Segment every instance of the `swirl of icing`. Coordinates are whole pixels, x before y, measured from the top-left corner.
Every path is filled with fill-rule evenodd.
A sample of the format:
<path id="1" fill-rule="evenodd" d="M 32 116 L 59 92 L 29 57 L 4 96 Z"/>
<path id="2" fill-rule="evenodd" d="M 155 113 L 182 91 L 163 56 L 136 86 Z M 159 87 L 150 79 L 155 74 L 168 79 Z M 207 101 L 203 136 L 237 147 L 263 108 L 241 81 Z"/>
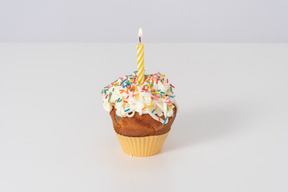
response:
<path id="1" fill-rule="evenodd" d="M 164 124 L 168 123 L 168 117 L 171 117 L 173 114 L 174 108 L 176 104 L 175 96 L 173 90 L 174 86 L 169 83 L 168 79 L 165 79 L 165 75 L 158 73 L 147 75 L 145 75 L 145 79 L 143 84 L 138 84 L 137 79 L 137 70 L 132 75 L 126 75 L 125 78 L 120 77 L 102 90 L 103 105 L 105 110 L 109 112 L 111 111 L 113 106 L 116 108 L 116 116 L 125 117 L 132 117 L 137 111 L 140 115 L 144 114 L 148 114 L 154 119 Z M 164 114 L 165 120 L 161 118 Z"/>

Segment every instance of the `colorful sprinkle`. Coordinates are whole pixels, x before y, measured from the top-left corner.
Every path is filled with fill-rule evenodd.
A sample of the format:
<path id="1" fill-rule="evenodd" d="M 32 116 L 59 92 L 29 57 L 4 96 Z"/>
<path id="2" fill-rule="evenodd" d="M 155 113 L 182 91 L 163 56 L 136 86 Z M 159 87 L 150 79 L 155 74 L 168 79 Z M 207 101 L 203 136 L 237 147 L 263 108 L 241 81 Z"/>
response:
<path id="1" fill-rule="evenodd" d="M 126 80 L 125 78 L 121 83 L 120 85 L 122 85 Z"/>
<path id="2" fill-rule="evenodd" d="M 110 93 L 108 101 L 109 102 L 111 98 L 112 94 L 113 93 Z"/>
<path id="3" fill-rule="evenodd" d="M 168 118 L 168 116 L 166 116 L 165 120 L 164 120 L 163 124 L 164 126 Z"/>

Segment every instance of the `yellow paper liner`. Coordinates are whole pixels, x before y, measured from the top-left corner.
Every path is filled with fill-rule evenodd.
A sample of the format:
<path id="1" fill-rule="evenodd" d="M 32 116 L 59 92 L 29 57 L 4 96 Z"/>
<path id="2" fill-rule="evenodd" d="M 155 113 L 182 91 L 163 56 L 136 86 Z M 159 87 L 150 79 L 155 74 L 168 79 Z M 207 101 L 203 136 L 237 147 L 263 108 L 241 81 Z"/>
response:
<path id="1" fill-rule="evenodd" d="M 131 155 L 135 157 L 145 157 L 154 155 L 160 152 L 161 149 L 169 133 L 168 131 L 167 133 L 160 135 L 155 136 L 137 137 L 130 137 L 121 135 L 116 133 L 118 139 L 121 145 L 123 150 L 126 154 Z"/>

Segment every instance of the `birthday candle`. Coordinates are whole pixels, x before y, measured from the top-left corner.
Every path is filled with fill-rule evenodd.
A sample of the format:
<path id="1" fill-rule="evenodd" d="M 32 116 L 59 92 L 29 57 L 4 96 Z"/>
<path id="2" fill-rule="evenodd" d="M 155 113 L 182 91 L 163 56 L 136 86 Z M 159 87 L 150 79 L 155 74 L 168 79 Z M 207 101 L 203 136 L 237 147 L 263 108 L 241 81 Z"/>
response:
<path id="1" fill-rule="evenodd" d="M 142 34 L 142 30 L 140 27 L 138 34 L 139 39 L 139 43 L 137 45 L 137 67 L 138 65 L 137 80 L 140 85 L 141 84 L 144 82 L 144 44 L 141 43 Z"/>

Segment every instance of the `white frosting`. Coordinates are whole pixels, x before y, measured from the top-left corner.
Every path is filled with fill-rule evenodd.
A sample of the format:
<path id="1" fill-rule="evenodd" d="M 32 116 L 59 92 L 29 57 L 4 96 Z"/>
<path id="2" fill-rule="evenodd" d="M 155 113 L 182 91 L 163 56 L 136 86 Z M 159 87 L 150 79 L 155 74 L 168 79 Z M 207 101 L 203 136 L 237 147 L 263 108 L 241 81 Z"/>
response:
<path id="1" fill-rule="evenodd" d="M 168 80 L 164 78 L 166 76 L 158 73 L 151 75 L 145 75 L 145 80 L 143 84 L 139 85 L 136 80 L 137 76 L 135 71 L 132 75 L 126 76 L 126 78 L 120 78 L 115 81 L 110 85 L 106 87 L 102 90 L 103 105 L 105 110 L 109 112 L 112 110 L 113 106 L 116 108 L 116 115 L 123 117 L 132 117 L 137 111 L 140 115 L 145 114 L 149 114 L 153 118 L 158 121 L 164 124 L 168 123 L 168 117 L 172 116 L 174 111 L 173 110 L 176 105 L 175 95 L 172 90 L 172 85 L 168 83 Z M 164 114 L 165 121 L 161 118 Z"/>

